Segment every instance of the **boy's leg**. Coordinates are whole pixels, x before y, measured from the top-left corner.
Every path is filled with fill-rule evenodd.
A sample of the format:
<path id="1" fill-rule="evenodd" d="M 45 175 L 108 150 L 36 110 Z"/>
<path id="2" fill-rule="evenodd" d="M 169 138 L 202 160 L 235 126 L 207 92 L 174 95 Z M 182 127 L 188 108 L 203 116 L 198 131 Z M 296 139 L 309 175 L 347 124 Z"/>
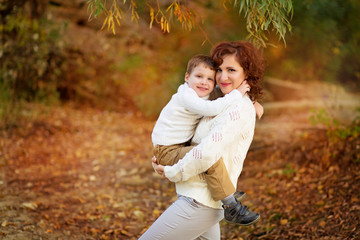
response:
<path id="1" fill-rule="evenodd" d="M 255 223 L 260 219 L 260 215 L 255 212 L 248 210 L 247 206 L 241 204 L 234 196 L 235 188 L 232 183 L 230 179 L 225 165 L 221 157 L 213 166 L 209 168 L 205 175 L 206 180 L 208 184 L 208 187 L 214 200 L 222 200 L 223 204 L 225 220 L 230 223 L 234 223 L 239 224 L 245 226 L 250 225 Z"/>
<path id="2" fill-rule="evenodd" d="M 187 146 L 184 144 L 175 144 L 177 145 L 172 145 L 168 146 L 158 145 L 154 147 L 153 152 L 154 155 L 157 159 L 157 163 L 165 166 L 167 165 L 172 166 L 185 156 L 187 152 L 188 152 L 195 146 Z"/>
<path id="3" fill-rule="evenodd" d="M 205 172 L 205 178 L 207 182 L 210 192 L 214 200 L 218 201 L 223 199 L 228 196 L 232 195 L 235 191 L 236 190 L 233 184 L 230 179 L 225 165 L 222 158 L 221 158 Z"/>

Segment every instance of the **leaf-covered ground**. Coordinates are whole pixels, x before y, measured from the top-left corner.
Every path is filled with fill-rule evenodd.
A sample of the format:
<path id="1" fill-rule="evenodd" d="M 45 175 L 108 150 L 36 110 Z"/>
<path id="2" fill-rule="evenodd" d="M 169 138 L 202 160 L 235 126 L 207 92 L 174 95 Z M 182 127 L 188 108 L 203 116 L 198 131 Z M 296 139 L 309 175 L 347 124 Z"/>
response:
<path id="1" fill-rule="evenodd" d="M 166 181 L 154 174 L 150 164 L 152 146 L 150 135 L 155 122 L 146 120 L 131 112 L 118 113 L 67 106 L 56 108 L 32 121 L 24 121 L 5 130 L 1 130 L 0 141 L 0 239 L 137 239 L 151 224 L 176 198 L 173 184 Z M 321 130 L 309 126 L 305 116 L 292 119 L 284 116 L 268 116 L 258 122 L 254 141 L 245 162 L 244 169 L 238 184 L 238 188 L 247 192 L 245 203 L 261 214 L 261 219 L 255 226 L 242 227 L 221 223 L 222 239 L 360 239 L 360 165 L 354 161 L 344 164 L 332 164 L 325 169 L 309 150 L 317 147 Z"/>

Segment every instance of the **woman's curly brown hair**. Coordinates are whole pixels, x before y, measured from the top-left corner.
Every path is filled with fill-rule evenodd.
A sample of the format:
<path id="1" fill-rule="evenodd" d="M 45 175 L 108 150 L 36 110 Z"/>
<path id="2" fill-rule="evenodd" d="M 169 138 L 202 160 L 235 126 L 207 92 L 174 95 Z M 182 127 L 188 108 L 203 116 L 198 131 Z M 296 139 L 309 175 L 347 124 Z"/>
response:
<path id="1" fill-rule="evenodd" d="M 256 49 L 254 45 L 248 42 L 242 41 L 234 41 L 232 42 L 222 42 L 213 47 L 211 51 L 211 56 L 215 63 L 216 67 L 218 67 L 222 64 L 224 56 L 229 55 L 235 55 L 236 59 L 243 69 L 246 76 L 246 79 L 251 88 L 248 94 L 251 100 L 254 101 L 260 99 L 263 93 L 261 84 L 262 82 L 265 69 L 264 61 L 261 53 Z"/>

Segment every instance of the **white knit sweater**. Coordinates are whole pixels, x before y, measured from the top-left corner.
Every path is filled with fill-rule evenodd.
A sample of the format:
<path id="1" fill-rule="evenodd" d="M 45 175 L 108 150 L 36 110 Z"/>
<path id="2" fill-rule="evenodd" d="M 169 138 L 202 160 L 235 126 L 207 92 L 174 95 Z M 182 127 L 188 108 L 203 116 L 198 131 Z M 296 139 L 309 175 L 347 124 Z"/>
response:
<path id="1" fill-rule="evenodd" d="M 203 98 L 198 97 L 195 91 L 189 87 L 187 83 L 180 85 L 176 94 L 174 94 L 168 104 L 163 108 L 152 132 L 152 141 L 154 145 L 163 145 L 168 146 L 170 145 L 184 143 L 188 141 L 193 137 L 195 129 L 201 117 L 206 116 L 214 116 L 222 112 L 227 105 L 235 101 L 239 101 L 242 97 L 241 93 L 237 90 L 233 90 L 232 92 L 221 98 L 219 98 L 213 101 L 209 101 L 207 96 Z"/>
<path id="2" fill-rule="evenodd" d="M 176 190 L 178 194 L 190 197 L 207 206 L 214 208 L 221 208 L 221 201 L 214 201 L 207 187 L 207 184 L 202 174 L 222 156 L 231 180 L 235 187 L 237 186 L 237 181 L 242 170 L 243 164 L 245 158 L 253 138 L 256 118 L 254 106 L 248 96 L 244 96 L 243 98 L 227 106 L 225 110 L 214 118 L 208 117 L 204 117 L 199 123 L 192 141 L 198 145 L 192 149 L 188 154 L 175 165 L 165 167 L 165 176 L 170 180 L 176 183 Z"/>

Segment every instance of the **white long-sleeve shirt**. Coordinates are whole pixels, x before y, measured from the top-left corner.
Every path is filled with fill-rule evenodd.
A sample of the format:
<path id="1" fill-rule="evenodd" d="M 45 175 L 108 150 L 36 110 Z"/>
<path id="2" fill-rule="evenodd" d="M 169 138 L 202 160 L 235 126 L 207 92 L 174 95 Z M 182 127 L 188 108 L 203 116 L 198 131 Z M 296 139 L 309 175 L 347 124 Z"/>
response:
<path id="1" fill-rule="evenodd" d="M 174 94 L 168 104 L 163 108 L 152 132 L 152 141 L 154 145 L 163 145 L 168 146 L 170 145 L 184 143 L 190 140 L 193 136 L 197 125 L 201 117 L 206 116 L 214 116 L 223 111 L 226 106 L 234 101 L 238 101 L 242 98 L 242 94 L 238 90 L 234 90 L 225 96 L 212 101 L 207 100 L 209 96 L 202 98 L 199 97 L 194 90 L 189 87 L 187 83 L 180 85 L 176 94 Z"/>
<path id="2" fill-rule="evenodd" d="M 215 208 L 221 208 L 221 201 L 214 201 L 207 187 L 207 184 L 202 174 L 221 157 L 222 157 L 230 178 L 236 188 L 238 177 L 240 176 L 245 158 L 253 138 L 255 126 L 256 116 L 254 106 L 249 98 L 246 96 L 237 101 L 228 105 L 225 110 L 214 118 L 204 117 L 199 123 L 192 141 L 198 144 L 176 164 L 172 166 L 166 166 L 164 170 L 167 178 L 176 183 L 176 189 L 178 194 L 190 197 L 207 206 Z"/>

